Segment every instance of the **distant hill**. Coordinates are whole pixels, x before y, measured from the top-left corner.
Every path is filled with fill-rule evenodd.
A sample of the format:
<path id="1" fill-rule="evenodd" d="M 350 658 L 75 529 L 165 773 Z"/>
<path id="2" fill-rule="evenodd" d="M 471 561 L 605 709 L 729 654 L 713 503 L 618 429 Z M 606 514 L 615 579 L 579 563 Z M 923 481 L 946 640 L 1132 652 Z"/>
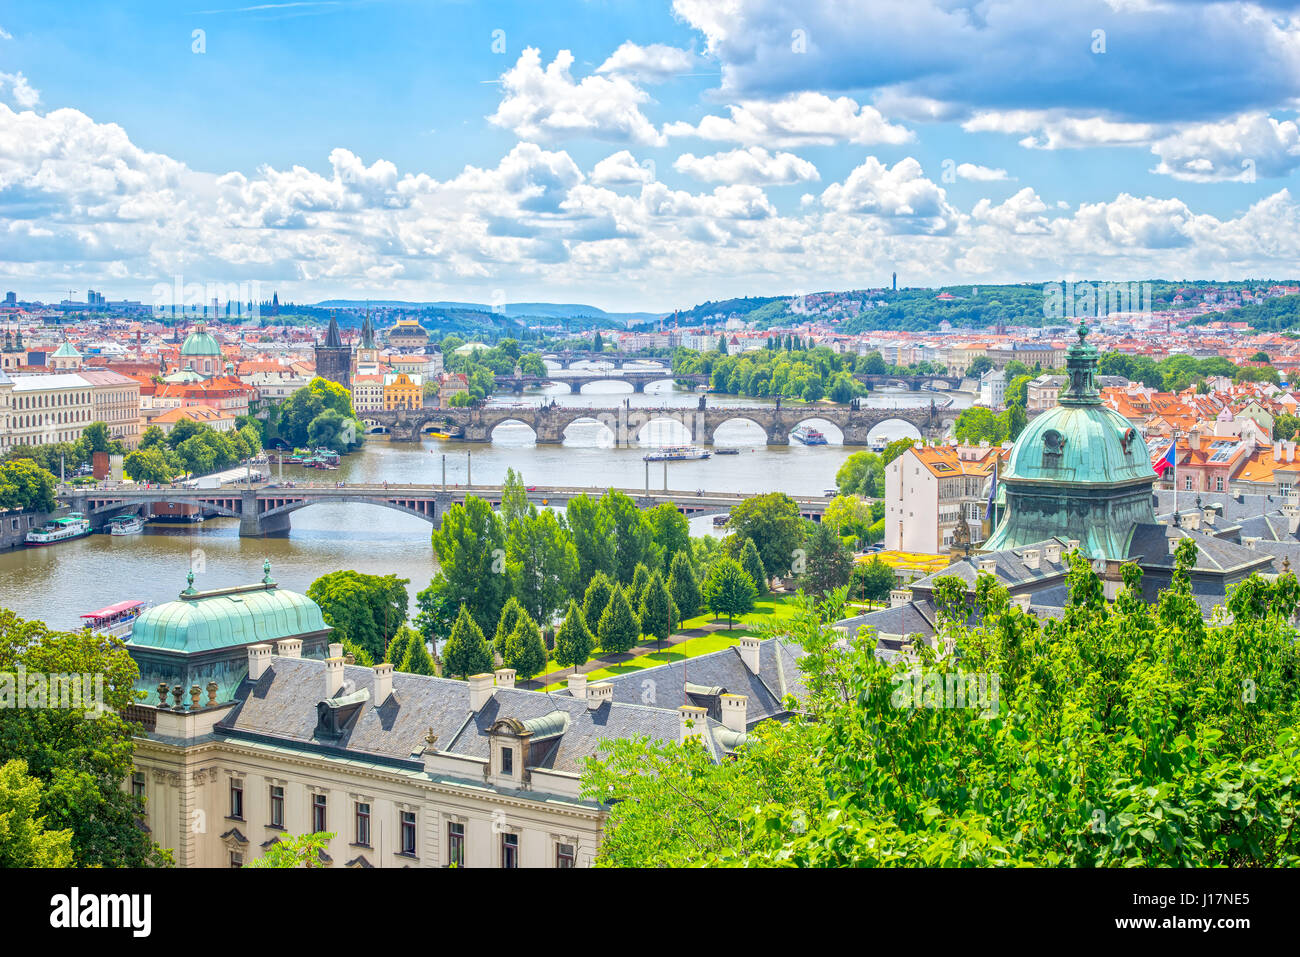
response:
<path id="1" fill-rule="evenodd" d="M 584 304 L 565 304 L 534 302 L 508 303 L 498 307 L 482 303 L 447 301 L 416 302 L 392 300 L 351 300 L 337 299 L 318 302 L 315 308 L 363 309 L 367 306 L 400 309 L 414 311 L 477 312 L 514 318 L 544 318 L 559 319 L 572 318 L 595 319 L 623 326 L 657 321 L 663 314 L 644 312 L 610 313 L 596 307 Z"/>

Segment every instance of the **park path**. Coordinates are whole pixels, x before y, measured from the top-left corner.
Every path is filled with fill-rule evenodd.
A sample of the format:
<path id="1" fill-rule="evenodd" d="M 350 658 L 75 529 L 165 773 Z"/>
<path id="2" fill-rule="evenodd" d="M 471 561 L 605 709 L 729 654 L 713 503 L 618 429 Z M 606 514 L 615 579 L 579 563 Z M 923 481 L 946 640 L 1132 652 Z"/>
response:
<path id="1" fill-rule="evenodd" d="M 576 669 L 577 673 L 584 674 L 623 663 L 646 654 L 669 650 L 672 646 L 693 638 L 704 636 L 720 630 L 727 630 L 726 621 L 714 621 L 699 627 L 672 634 L 662 644 L 652 641 L 640 643 L 627 653 L 605 654 L 591 659 Z M 571 666 L 539 675 L 527 682 L 521 683 L 521 687 L 532 687 L 541 688 L 560 681 L 576 673 Z"/>

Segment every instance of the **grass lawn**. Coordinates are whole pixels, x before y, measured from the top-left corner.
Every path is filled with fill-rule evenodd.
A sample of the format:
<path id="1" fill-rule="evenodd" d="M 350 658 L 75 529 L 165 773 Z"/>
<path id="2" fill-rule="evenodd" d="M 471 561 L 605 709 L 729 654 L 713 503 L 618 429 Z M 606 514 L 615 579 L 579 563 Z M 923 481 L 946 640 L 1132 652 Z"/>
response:
<path id="1" fill-rule="evenodd" d="M 686 640 L 662 651 L 656 651 L 654 638 L 643 641 L 634 648 L 634 652 L 645 652 L 622 663 L 587 673 L 590 681 L 625 674 L 668 663 L 712 653 L 734 645 L 743 637 L 755 634 L 756 629 L 744 626 L 791 618 L 794 610 L 794 596 L 769 596 L 757 601 L 753 611 L 735 620 L 735 625 L 730 631 L 724 627 L 720 630 Z M 684 621 L 675 632 L 680 633 L 715 623 L 725 626 L 726 618 L 716 619 L 707 613 Z M 566 678 L 547 686 L 544 690 L 556 690 L 564 687 Z M 547 671 L 560 667 L 553 662 L 548 662 Z"/>

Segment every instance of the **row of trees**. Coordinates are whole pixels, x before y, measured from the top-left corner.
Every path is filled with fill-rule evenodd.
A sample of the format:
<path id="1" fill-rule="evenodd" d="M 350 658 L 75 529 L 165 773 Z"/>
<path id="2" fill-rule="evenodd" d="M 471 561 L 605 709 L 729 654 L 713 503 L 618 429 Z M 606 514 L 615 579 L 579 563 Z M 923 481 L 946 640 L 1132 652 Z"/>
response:
<path id="1" fill-rule="evenodd" d="M 183 474 L 203 475 L 231 467 L 248 458 L 259 454 L 262 448 L 259 432 L 251 424 L 230 432 L 220 432 L 205 424 L 184 418 L 165 433 L 157 426 L 147 427 L 137 448 L 125 456 L 123 464 L 126 475 L 138 482 L 166 483 Z"/>
<path id="2" fill-rule="evenodd" d="M 111 454 L 122 454 L 126 451 L 122 441 L 112 439 L 108 425 L 100 420 L 88 424 L 80 437 L 74 442 L 53 443 L 35 446 L 18 445 L 6 450 L 2 460 L 11 462 L 23 459 L 29 460 L 54 475 L 58 475 L 62 467 L 68 473 L 91 464 L 93 452 L 107 452 Z"/>
<path id="3" fill-rule="evenodd" d="M 1300 834 L 1294 826 L 1294 808 L 1300 797 L 1300 752 L 1295 726 L 1300 707 L 1300 652 L 1293 617 L 1300 606 L 1300 584 L 1292 572 L 1271 581 L 1253 575 L 1229 593 L 1227 615 L 1207 624 L 1191 590 L 1196 544 L 1185 538 L 1176 553 L 1173 580 L 1153 606 L 1141 598 L 1141 570 L 1124 565 L 1124 589 L 1109 603 L 1087 558 L 1070 555 L 1069 598 L 1060 619 L 1039 619 L 1017 608 L 993 576 L 980 575 L 973 594 L 956 578 L 940 579 L 936 647 L 918 641 L 917 661 L 881 662 L 869 631 L 845 645 L 831 626 L 839 612 L 834 601 L 805 605 L 780 631 L 803 646 L 804 716 L 754 727 L 734 761 L 717 762 L 693 739 L 683 744 L 616 741 L 584 772 L 583 794 L 611 805 L 597 864 L 609 866 L 958 866 L 1193 867 L 1294 866 L 1300 863 Z"/>

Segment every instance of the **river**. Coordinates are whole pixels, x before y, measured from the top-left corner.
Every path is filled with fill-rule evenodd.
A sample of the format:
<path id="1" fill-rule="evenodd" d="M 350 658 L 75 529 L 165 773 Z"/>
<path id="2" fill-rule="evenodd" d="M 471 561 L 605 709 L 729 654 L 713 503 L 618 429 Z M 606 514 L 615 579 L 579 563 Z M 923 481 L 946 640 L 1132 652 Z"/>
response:
<path id="1" fill-rule="evenodd" d="M 260 581 L 264 559 L 271 561 L 273 578 L 283 587 L 302 592 L 318 576 L 340 568 L 409 578 L 411 599 L 436 573 L 428 522 L 380 506 L 318 504 L 292 514 L 292 529 L 287 538 L 240 539 L 237 519 L 213 519 L 197 526 L 148 525 L 142 534 L 122 537 L 99 534 L 52 546 L 0 552 L 0 605 L 59 628 L 77 628 L 80 614 L 129 598 L 157 603 L 173 599 L 185 586 L 186 571 L 193 565 L 198 589 L 213 589 Z M 447 483 L 500 483 L 511 467 L 530 485 L 590 485 L 597 495 L 609 486 L 645 488 L 647 471 L 642 447 L 611 448 L 611 434 L 597 422 L 570 425 L 563 445 L 535 445 L 531 429 L 514 423 L 499 426 L 490 445 L 428 439 L 418 444 L 369 440 L 360 452 L 345 458 L 339 471 L 325 473 L 286 465 L 282 477 L 301 483 L 316 481 L 440 483 L 445 454 Z M 812 421 L 833 443 L 823 446 L 764 447 L 764 432 L 752 423 L 737 421 L 718 428 L 716 445 L 738 447 L 741 454 L 667 465 L 667 482 L 674 489 L 817 494 L 833 486 L 836 470 L 854 448 L 844 448 L 833 425 Z M 555 401 L 566 406 L 614 407 L 626 399 L 633 409 L 694 409 L 699 396 L 663 381 L 636 395 L 626 383 L 593 382 L 571 396 L 564 385 L 491 400 L 493 405 Z M 675 444 L 690 441 L 677 423 L 651 421 L 640 434 L 646 444 Z M 879 407 L 928 405 L 933 394 L 879 391 L 866 404 Z M 769 400 L 709 395 L 710 407 L 771 405 Z M 664 464 L 650 463 L 650 486 L 663 488 Z M 883 435 L 898 436 L 910 428 L 896 421 L 880 426 Z M 710 518 L 694 520 L 692 534 L 712 532 Z M 969 405 L 972 396 L 955 393 L 956 405 Z"/>

